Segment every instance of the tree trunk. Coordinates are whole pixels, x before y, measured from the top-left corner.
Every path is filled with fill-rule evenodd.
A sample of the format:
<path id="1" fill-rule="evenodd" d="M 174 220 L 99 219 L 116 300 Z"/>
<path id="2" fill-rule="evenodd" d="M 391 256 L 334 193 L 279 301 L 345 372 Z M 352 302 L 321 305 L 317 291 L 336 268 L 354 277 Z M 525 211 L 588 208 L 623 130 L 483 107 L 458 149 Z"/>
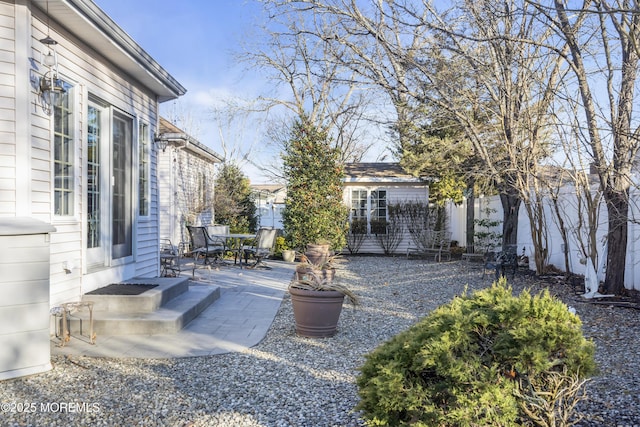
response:
<path id="1" fill-rule="evenodd" d="M 517 244 L 517 233 L 519 210 L 521 199 L 516 195 L 509 194 L 502 192 L 500 196 L 503 209 L 503 234 L 502 239 L 503 247 L 506 245 L 513 245 Z"/>
<path id="2" fill-rule="evenodd" d="M 468 184 L 469 192 L 466 203 L 467 203 L 466 220 L 466 248 L 467 253 L 475 253 L 475 221 L 475 196 L 474 183 L 472 179 Z"/>
<path id="3" fill-rule="evenodd" d="M 536 274 L 540 275 L 544 273 L 546 267 L 548 251 L 547 242 L 547 225 L 544 213 L 544 208 L 541 200 L 539 194 L 534 195 L 535 199 L 524 203 L 527 211 L 529 219 L 531 236 L 534 249 L 534 259 L 536 270 Z"/>
<path id="4" fill-rule="evenodd" d="M 608 294 L 623 295 L 625 289 L 624 285 L 626 262 L 626 254 L 628 234 L 628 191 L 612 193 L 607 198 L 608 222 L 609 231 L 608 236 L 606 276 L 605 279 L 603 293 Z"/>

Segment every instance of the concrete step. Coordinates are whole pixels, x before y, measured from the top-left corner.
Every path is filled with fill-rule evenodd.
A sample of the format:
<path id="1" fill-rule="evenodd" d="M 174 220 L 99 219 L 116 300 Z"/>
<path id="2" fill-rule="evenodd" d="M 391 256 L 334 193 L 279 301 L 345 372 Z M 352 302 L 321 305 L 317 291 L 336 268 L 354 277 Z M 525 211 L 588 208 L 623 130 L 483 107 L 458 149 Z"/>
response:
<path id="1" fill-rule="evenodd" d="M 83 295 L 82 301 L 90 301 L 94 302 L 94 311 L 101 311 L 129 313 L 153 312 L 188 290 L 188 278 L 161 278 L 143 279 L 145 278 L 127 280 L 126 284 L 156 284 L 157 286 L 138 295 Z"/>
<path id="2" fill-rule="evenodd" d="M 97 337 L 109 335 L 164 334 L 175 333 L 179 331 L 211 304 L 220 297 L 220 288 L 216 286 L 204 285 L 188 285 L 188 290 L 162 305 L 159 309 L 152 312 L 141 311 L 135 312 L 124 312 L 97 310 L 93 310 L 93 329 Z M 89 313 L 87 309 L 72 313 L 69 322 L 69 328 L 72 336 L 80 335 L 89 336 Z"/>

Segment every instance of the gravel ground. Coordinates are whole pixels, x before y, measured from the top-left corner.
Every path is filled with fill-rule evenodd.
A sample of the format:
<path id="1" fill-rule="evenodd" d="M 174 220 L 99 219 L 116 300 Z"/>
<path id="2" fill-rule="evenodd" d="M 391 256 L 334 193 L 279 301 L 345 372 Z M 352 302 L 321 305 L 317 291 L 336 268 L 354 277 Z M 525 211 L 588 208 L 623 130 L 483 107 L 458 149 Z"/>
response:
<path id="1" fill-rule="evenodd" d="M 268 334 L 260 344 L 246 352 L 206 357 L 164 360 L 151 359 L 53 358 L 54 370 L 30 377 L 0 382 L 0 425 L 63 426 L 83 425 L 112 426 L 359 426 L 364 424 L 353 409 L 358 400 L 355 378 L 364 355 L 392 336 L 405 329 L 434 308 L 449 301 L 467 287 L 472 290 L 489 286 L 490 279 L 481 280 L 480 267 L 460 262 L 435 263 L 417 259 L 374 257 L 356 257 L 346 261 L 337 278 L 349 286 L 361 296 L 361 306 L 355 309 L 345 304 L 336 337 L 315 340 L 295 336 L 290 299 L 286 296 Z M 510 282 L 517 292 L 526 287 L 534 292 L 546 287 L 574 308 L 583 320 L 585 334 L 596 342 L 600 373 L 589 384 L 589 400 L 580 406 L 586 417 L 578 426 L 640 426 L 640 351 L 640 310 L 589 304 L 576 297 L 569 286 L 520 274 Z"/>

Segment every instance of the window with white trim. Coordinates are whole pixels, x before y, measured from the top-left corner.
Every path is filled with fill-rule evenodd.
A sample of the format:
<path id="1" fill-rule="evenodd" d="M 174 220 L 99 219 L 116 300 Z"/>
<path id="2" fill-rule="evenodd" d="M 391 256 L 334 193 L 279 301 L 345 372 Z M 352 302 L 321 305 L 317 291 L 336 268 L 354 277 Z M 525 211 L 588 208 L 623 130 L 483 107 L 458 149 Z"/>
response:
<path id="1" fill-rule="evenodd" d="M 150 208 L 150 160 L 151 144 L 149 132 L 149 125 L 143 122 L 139 122 L 138 136 L 139 152 L 139 216 L 148 216 Z"/>
<path id="2" fill-rule="evenodd" d="M 352 190 L 351 195 L 351 233 L 365 233 L 382 234 L 386 233 L 387 209 L 387 190 Z"/>
<path id="3" fill-rule="evenodd" d="M 372 190 L 370 195 L 371 207 L 370 216 L 370 220 L 387 220 L 387 192 L 384 190 Z"/>
<path id="4" fill-rule="evenodd" d="M 367 190 L 353 190 L 351 197 L 351 219 L 366 219 L 367 215 Z"/>
<path id="5" fill-rule="evenodd" d="M 373 234 L 386 234 L 387 218 L 387 201 L 386 196 L 387 192 L 384 190 L 372 190 L 370 193 L 370 216 L 369 214 L 370 232 Z"/>
<path id="6" fill-rule="evenodd" d="M 60 101 L 53 108 L 54 134 L 53 148 L 54 154 L 54 216 L 70 216 L 74 215 L 74 208 L 75 152 L 73 138 L 73 106 L 71 101 L 72 88 L 65 83 L 66 91 L 60 95 Z"/>

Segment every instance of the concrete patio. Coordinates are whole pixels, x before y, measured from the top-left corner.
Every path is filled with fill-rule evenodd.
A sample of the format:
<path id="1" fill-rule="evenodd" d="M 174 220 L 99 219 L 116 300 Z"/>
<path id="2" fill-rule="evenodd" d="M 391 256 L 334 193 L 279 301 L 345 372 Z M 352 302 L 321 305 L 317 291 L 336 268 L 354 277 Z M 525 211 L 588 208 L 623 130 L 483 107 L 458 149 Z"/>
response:
<path id="1" fill-rule="evenodd" d="M 188 280 L 190 291 L 202 294 L 215 294 L 218 290 L 220 295 L 183 328 L 173 333 L 118 333 L 118 326 L 112 327 L 107 331 L 97 328 L 96 343 L 92 345 L 87 337 L 72 332 L 70 340 L 62 347 L 60 338 L 52 337 L 51 344 L 52 355 L 104 357 L 159 358 L 190 357 L 218 354 L 244 350 L 259 343 L 267 332 L 280 305 L 295 268 L 295 264 L 271 260 L 266 261 L 272 269 L 249 269 L 230 264 L 214 265 L 210 267 L 197 266 L 192 277 L 193 268 L 192 259 L 185 259 L 180 277 Z M 169 309 L 155 316 L 175 316 L 175 310 Z M 145 283 L 166 282 L 171 279 L 144 279 Z"/>

